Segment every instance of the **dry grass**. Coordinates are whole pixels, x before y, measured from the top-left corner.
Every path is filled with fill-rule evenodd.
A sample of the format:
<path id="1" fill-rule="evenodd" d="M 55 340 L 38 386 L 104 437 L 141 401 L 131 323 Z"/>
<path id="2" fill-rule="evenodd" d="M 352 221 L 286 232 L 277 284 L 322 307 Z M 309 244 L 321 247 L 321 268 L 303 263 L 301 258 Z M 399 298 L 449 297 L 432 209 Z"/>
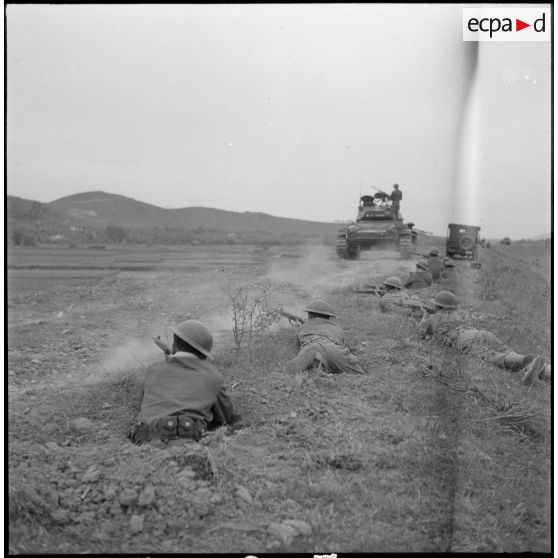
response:
<path id="1" fill-rule="evenodd" d="M 243 419 L 233 432 L 223 427 L 205 438 L 195 453 L 180 451 L 170 453 L 130 446 L 124 435 L 132 420 L 144 370 L 140 365 L 99 376 L 98 381 L 41 390 L 28 386 L 24 397 L 9 402 L 10 532 L 12 553 L 79 552 L 115 553 L 138 552 L 328 552 L 548 552 L 550 548 L 549 453 L 549 392 L 547 384 L 524 387 L 516 376 L 417 339 L 412 318 L 401 315 L 380 313 L 376 298 L 351 293 L 346 287 L 321 291 L 339 312 L 339 320 L 349 330 L 367 376 L 329 375 L 315 369 L 302 374 L 287 374 L 284 364 L 297 353 L 294 329 L 285 326 L 254 342 L 250 353 L 222 347 L 216 351 L 216 365 L 224 372 L 235 407 Z M 102 492 L 112 481 L 122 488 L 154 483 L 159 502 L 156 510 L 125 509 L 114 515 L 103 511 L 103 498 L 92 499 L 80 477 L 95 463 L 103 473 L 96 486 Z M 176 474 L 184 467 L 191 467 L 218 499 L 206 508 L 178 489 Z M 286 544 L 267 533 L 268 525 L 290 519 L 306 521 L 313 531 Z M 478 294 L 479 272 L 462 268 L 468 286 L 466 304 L 496 321 Z M 132 537 L 128 523 L 135 512 L 145 514 L 144 531 Z M 71 422 L 80 416 L 90 420 L 92 428 L 77 432 Z M 527 314 L 522 337 L 534 336 L 538 330 Z M 66 509 L 83 520 L 60 521 Z M 243 487 L 250 497 L 238 497 L 238 487 Z M 57 442 L 58 448 L 46 448 L 44 442 Z M 500 293 L 513 287 L 503 282 Z M 484 263 L 481 273 L 493 273 Z M 70 464 L 81 472 L 72 476 Z"/>

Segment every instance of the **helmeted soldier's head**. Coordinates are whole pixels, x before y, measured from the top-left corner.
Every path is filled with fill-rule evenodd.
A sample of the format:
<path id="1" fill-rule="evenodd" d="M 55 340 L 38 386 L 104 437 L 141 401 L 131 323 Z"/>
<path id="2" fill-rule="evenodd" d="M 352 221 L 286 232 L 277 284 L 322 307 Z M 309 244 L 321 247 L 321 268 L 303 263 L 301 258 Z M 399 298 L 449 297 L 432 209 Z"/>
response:
<path id="1" fill-rule="evenodd" d="M 399 189 L 399 185 L 398 184 L 394 184 L 394 189 L 398 190 Z"/>
<path id="2" fill-rule="evenodd" d="M 455 268 L 455 262 L 449 258 L 443 260 L 443 264 L 445 268 Z"/>
<path id="3" fill-rule="evenodd" d="M 452 310 L 457 308 L 459 304 L 459 301 L 456 296 L 452 293 L 448 291 L 440 291 L 434 299 L 434 303 L 436 306 L 445 310 Z"/>
<path id="4" fill-rule="evenodd" d="M 429 271 L 428 270 L 428 264 L 427 262 L 423 260 L 419 260 L 418 262 L 417 260 L 416 266 L 417 270 Z"/>
<path id="5" fill-rule="evenodd" d="M 335 317 L 332 307 L 325 301 L 320 299 L 314 299 L 302 310 L 308 313 L 309 319 L 316 318 L 321 318 L 328 319 L 331 317 Z"/>
<path id="6" fill-rule="evenodd" d="M 213 345 L 213 335 L 204 324 L 196 320 L 188 320 L 180 323 L 177 327 L 173 329 L 174 352 L 186 352 L 191 353 L 197 356 L 201 359 L 211 358 L 210 355 Z"/>
<path id="7" fill-rule="evenodd" d="M 383 283 L 383 284 L 386 288 L 387 292 L 388 291 L 402 290 L 404 288 L 402 280 L 399 277 L 395 276 L 391 276 L 386 279 Z"/>
<path id="8" fill-rule="evenodd" d="M 439 249 L 435 247 L 431 247 L 429 250 L 429 256 L 437 257 L 439 254 Z"/>

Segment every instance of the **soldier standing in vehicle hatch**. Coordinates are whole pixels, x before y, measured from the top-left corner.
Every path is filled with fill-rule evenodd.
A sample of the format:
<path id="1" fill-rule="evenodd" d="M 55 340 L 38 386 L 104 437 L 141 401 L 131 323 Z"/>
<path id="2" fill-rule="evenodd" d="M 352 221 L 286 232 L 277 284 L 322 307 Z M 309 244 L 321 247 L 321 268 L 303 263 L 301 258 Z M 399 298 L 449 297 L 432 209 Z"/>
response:
<path id="1" fill-rule="evenodd" d="M 391 202 L 392 202 L 391 207 L 391 215 L 394 222 L 398 222 L 399 215 L 400 203 L 402 199 L 402 192 L 399 188 L 399 184 L 394 184 L 393 188 L 394 188 L 390 196 Z"/>

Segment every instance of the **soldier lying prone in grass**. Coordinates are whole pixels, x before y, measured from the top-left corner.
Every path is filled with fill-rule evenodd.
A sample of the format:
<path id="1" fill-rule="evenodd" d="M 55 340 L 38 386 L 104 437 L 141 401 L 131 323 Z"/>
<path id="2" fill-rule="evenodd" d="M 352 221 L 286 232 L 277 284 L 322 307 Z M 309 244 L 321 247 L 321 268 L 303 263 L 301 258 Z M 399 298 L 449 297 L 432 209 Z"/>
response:
<path id="1" fill-rule="evenodd" d="M 459 301 L 453 293 L 446 291 L 441 291 L 435 296 L 434 303 L 438 310 L 435 314 L 431 315 L 424 310 L 422 318 L 418 326 L 419 335 L 423 338 L 428 338 L 432 337 L 464 354 L 470 354 L 496 366 L 515 372 L 522 372 L 522 382 L 528 386 L 537 380 L 550 381 L 551 375 L 551 365 L 545 362 L 542 357 L 533 355 L 522 355 L 510 349 L 492 333 L 484 330 L 479 330 L 468 324 L 459 308 Z"/>
<path id="2" fill-rule="evenodd" d="M 287 370 L 292 371 L 302 371 L 319 364 L 329 373 L 339 373 L 346 372 L 358 374 L 365 374 L 356 357 L 345 344 L 345 337 L 342 329 L 333 319 L 335 315 L 330 305 L 322 300 L 312 300 L 304 310 L 308 315 L 308 320 L 302 322 L 297 334 L 300 353 L 287 364 Z"/>

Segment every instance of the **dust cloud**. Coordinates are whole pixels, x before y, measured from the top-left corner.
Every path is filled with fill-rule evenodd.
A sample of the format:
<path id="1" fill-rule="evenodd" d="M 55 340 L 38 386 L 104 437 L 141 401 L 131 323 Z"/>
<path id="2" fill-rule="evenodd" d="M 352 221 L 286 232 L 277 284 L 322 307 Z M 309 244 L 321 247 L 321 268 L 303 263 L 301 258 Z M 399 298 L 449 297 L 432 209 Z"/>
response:
<path id="1" fill-rule="evenodd" d="M 296 288 L 298 294 L 304 296 L 317 296 L 332 289 L 356 288 L 366 283 L 377 283 L 387 276 L 401 273 L 406 274 L 414 269 L 416 262 L 401 260 L 398 252 L 387 250 L 367 251 L 361 253 L 361 260 L 339 260 L 333 246 L 305 246 L 294 253 L 281 255 L 272 260 L 265 277 L 269 281 L 278 283 L 289 284 Z"/>
<path id="2" fill-rule="evenodd" d="M 107 357 L 100 362 L 100 376 L 113 376 L 122 372 L 133 371 L 142 371 L 154 362 L 161 361 L 163 353 L 155 344 L 152 338 L 144 337 L 146 338 L 137 338 L 123 344 L 113 347 L 108 353 Z M 100 379 L 98 375 L 96 379 Z"/>

